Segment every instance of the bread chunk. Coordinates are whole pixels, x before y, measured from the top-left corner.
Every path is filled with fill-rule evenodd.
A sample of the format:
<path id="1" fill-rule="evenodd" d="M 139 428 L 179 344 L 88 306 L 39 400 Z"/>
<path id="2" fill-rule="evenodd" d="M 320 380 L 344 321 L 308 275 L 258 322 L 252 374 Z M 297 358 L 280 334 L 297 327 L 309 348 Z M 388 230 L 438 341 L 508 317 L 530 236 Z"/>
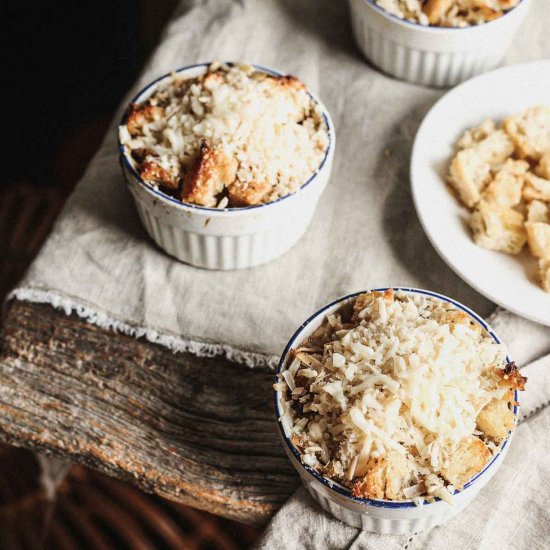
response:
<path id="1" fill-rule="evenodd" d="M 539 259 L 539 273 L 540 283 L 542 287 L 546 292 L 550 292 L 550 260 Z"/>
<path id="2" fill-rule="evenodd" d="M 538 200 L 550 202 L 550 180 L 539 177 L 530 172 L 525 175 L 524 182 L 525 184 L 523 190 L 523 198 L 528 201 L 533 200 Z"/>
<path id="3" fill-rule="evenodd" d="M 512 254 L 518 254 L 524 246 L 527 238 L 524 226 L 524 217 L 521 213 L 509 208 L 491 204 L 481 201 L 470 218 L 469 223 L 473 233 L 474 240 L 479 246 Z"/>
<path id="4" fill-rule="evenodd" d="M 510 362 L 502 369 L 497 369 L 496 371 L 500 378 L 499 386 L 504 388 L 515 389 L 522 391 L 525 389 L 525 385 L 528 379 L 526 377 L 522 376 L 515 362 Z"/>
<path id="5" fill-rule="evenodd" d="M 454 0 L 428 0 L 423 7 L 423 11 L 427 16 L 429 21 L 432 25 L 438 23 L 453 4 Z"/>
<path id="6" fill-rule="evenodd" d="M 491 178 L 491 168 L 505 161 L 513 152 L 513 145 L 509 137 L 501 130 L 495 130 L 479 141 L 474 141 L 473 145 L 458 152 L 451 162 L 448 181 L 457 192 L 462 202 L 471 209 L 481 200 L 481 193 Z M 465 142 L 472 141 L 469 137 Z"/>
<path id="7" fill-rule="evenodd" d="M 460 489 L 473 477 L 482 470 L 491 456 L 491 453 L 485 444 L 477 437 L 472 436 L 463 440 L 458 446 L 455 452 L 451 455 L 448 467 L 442 469 L 441 471 L 444 478 L 456 487 Z"/>
<path id="8" fill-rule="evenodd" d="M 537 222 L 550 223 L 550 213 L 549 208 L 547 203 L 537 200 L 533 200 L 528 204 L 527 209 L 527 221 L 532 222 Z"/>
<path id="9" fill-rule="evenodd" d="M 502 167 L 497 172 L 493 180 L 489 183 L 482 196 L 484 201 L 506 207 L 516 206 L 521 202 L 524 177 L 529 167 L 528 162 L 508 159 Z"/>
<path id="10" fill-rule="evenodd" d="M 536 174 L 540 177 L 545 179 L 550 180 L 550 149 L 543 153 L 535 170 Z"/>
<path id="11" fill-rule="evenodd" d="M 403 498 L 403 489 L 410 485 L 411 476 L 411 472 L 407 462 L 406 455 L 396 451 L 390 452 L 387 458 L 385 495 L 387 499 L 398 500 Z"/>
<path id="12" fill-rule="evenodd" d="M 371 458 L 368 465 L 368 470 L 365 476 L 353 484 L 352 491 L 353 496 L 361 498 L 367 498 L 380 499 L 384 498 L 386 483 L 386 461 L 381 458 Z"/>
<path id="13" fill-rule="evenodd" d="M 411 476 L 411 472 L 405 455 L 396 451 L 391 451 L 386 458 L 371 458 L 368 463 L 366 475 L 361 479 L 355 482 L 352 488 L 352 494 L 357 497 L 364 498 L 382 499 L 384 498 L 396 500 L 403 498 L 403 489 L 410 484 Z"/>
<path id="14" fill-rule="evenodd" d="M 145 123 L 158 120 L 163 116 L 164 112 L 162 108 L 146 103 L 141 104 L 131 104 L 130 108 L 130 112 L 127 119 L 127 127 L 129 132 L 132 136 L 138 133 Z"/>
<path id="15" fill-rule="evenodd" d="M 550 224 L 541 222 L 527 222 L 525 226 L 527 233 L 527 240 L 532 254 L 536 257 L 546 260 L 550 260 Z"/>
<path id="16" fill-rule="evenodd" d="M 503 127 L 515 144 L 516 151 L 520 157 L 536 160 L 540 160 L 544 153 L 550 149 L 550 107 L 544 106 L 537 106 L 528 109 L 519 114 L 507 117 L 503 122 Z"/>
<path id="17" fill-rule="evenodd" d="M 157 163 L 152 161 L 144 161 L 141 166 L 140 171 L 141 178 L 145 181 L 161 187 L 166 190 L 176 191 L 179 187 L 179 177 Z"/>
<path id="18" fill-rule="evenodd" d="M 213 207 L 217 205 L 218 200 L 218 196 L 223 190 L 225 186 L 229 185 L 234 181 L 238 165 L 237 160 L 229 156 L 220 148 L 212 149 L 204 139 L 201 143 L 198 157 L 194 167 L 190 174 L 184 180 L 182 197 L 183 201 L 193 203 L 204 206 Z"/>
<path id="19" fill-rule="evenodd" d="M 262 203 L 264 199 L 272 190 L 272 186 L 266 180 L 259 182 L 252 182 L 245 184 L 239 181 L 235 181 L 232 185 L 228 187 L 228 191 L 230 202 L 233 206 L 245 206 L 254 205 Z"/>
<path id="20" fill-rule="evenodd" d="M 512 405 L 514 398 L 513 392 L 511 389 L 503 398 L 491 400 L 481 411 L 478 415 L 477 420 L 477 428 L 493 441 L 498 444 L 506 438 L 509 431 L 514 429 L 515 425 L 514 415 Z"/>

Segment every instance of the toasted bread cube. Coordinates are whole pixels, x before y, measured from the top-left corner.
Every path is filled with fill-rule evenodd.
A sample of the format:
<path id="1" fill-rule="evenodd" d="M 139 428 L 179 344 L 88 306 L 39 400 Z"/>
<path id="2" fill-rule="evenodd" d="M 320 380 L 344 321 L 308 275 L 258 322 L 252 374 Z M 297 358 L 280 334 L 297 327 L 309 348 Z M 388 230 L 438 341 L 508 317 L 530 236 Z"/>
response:
<path id="1" fill-rule="evenodd" d="M 528 379 L 522 375 L 515 362 L 510 362 L 503 368 L 495 369 L 499 377 L 500 377 L 499 386 L 503 388 L 516 389 L 522 392 L 525 388 L 525 385 Z"/>
<path id="2" fill-rule="evenodd" d="M 524 182 L 525 184 L 523 190 L 523 198 L 528 201 L 533 200 L 538 200 L 550 202 L 550 180 L 539 177 L 530 172 L 525 175 Z"/>
<path id="3" fill-rule="evenodd" d="M 496 130 L 475 145 L 474 149 L 479 156 L 493 167 L 502 163 L 512 155 L 514 151 L 514 144 L 508 135 L 502 130 Z"/>
<path id="4" fill-rule="evenodd" d="M 550 292 L 550 260 L 539 259 L 539 274 L 541 287 L 547 292 Z"/>
<path id="5" fill-rule="evenodd" d="M 550 223 L 550 211 L 548 205 L 544 202 L 537 200 L 533 200 L 528 204 L 527 209 L 527 221 L 532 222 L 537 222 Z"/>
<path id="6" fill-rule="evenodd" d="M 259 204 L 263 202 L 263 201 L 273 189 L 272 185 L 267 181 L 244 183 L 237 180 L 228 188 L 229 198 L 231 206 L 246 206 Z"/>
<path id="7" fill-rule="evenodd" d="M 450 324 L 450 331 L 453 332 L 455 325 L 462 325 L 467 326 L 474 331 L 481 333 L 482 330 L 480 325 L 473 320 L 467 313 L 461 311 L 455 310 L 445 312 L 436 320 L 441 324 Z"/>
<path id="8" fill-rule="evenodd" d="M 158 186 L 166 190 L 176 191 L 179 187 L 180 178 L 173 170 L 169 170 L 165 168 L 158 163 L 153 161 L 144 161 L 140 168 L 140 175 L 143 180 Z"/>
<path id="9" fill-rule="evenodd" d="M 519 114 L 508 117 L 503 121 L 503 127 L 513 141 L 518 155 L 523 158 L 529 158 L 535 160 L 539 160 L 542 156 L 550 147 L 550 107 L 544 106 L 532 107 Z"/>
<path id="10" fill-rule="evenodd" d="M 515 420 L 512 405 L 514 398 L 513 392 L 509 391 L 503 398 L 491 400 L 479 413 L 477 419 L 477 428 L 493 441 L 498 444 L 506 438 L 509 431 L 513 430 L 515 426 Z"/>
<path id="11" fill-rule="evenodd" d="M 411 473 L 407 460 L 406 455 L 397 451 L 393 451 L 387 456 L 386 475 L 386 480 L 385 495 L 387 499 L 396 500 L 403 498 L 403 489 L 410 485 Z"/>
<path id="12" fill-rule="evenodd" d="M 459 149 L 463 149 L 471 147 L 486 138 L 496 130 L 495 122 L 491 119 L 486 119 L 478 126 L 465 131 L 457 144 Z"/>
<path id="13" fill-rule="evenodd" d="M 484 201 L 506 207 L 513 207 L 521 202 L 524 177 L 529 167 L 528 162 L 508 159 L 496 174 L 493 180 L 489 183 L 482 196 Z"/>
<path id="14" fill-rule="evenodd" d="M 466 149 L 458 152 L 451 162 L 449 173 L 448 180 L 457 193 L 459 198 L 467 207 L 472 208 L 481 200 L 481 192 L 490 179 L 490 165 L 476 154 L 473 149 Z"/>
<path id="15" fill-rule="evenodd" d="M 479 246 L 512 254 L 518 254 L 524 246 L 527 238 L 524 226 L 524 216 L 519 212 L 508 208 L 490 204 L 482 201 L 470 217 L 469 223 L 473 233 L 474 240 Z"/>
<path id="16" fill-rule="evenodd" d="M 385 498 L 394 500 L 403 498 L 403 488 L 409 486 L 412 474 L 407 462 L 406 455 L 396 451 L 392 451 L 384 458 L 371 458 L 367 466 L 367 473 L 353 485 L 352 494 L 357 497 L 379 499 Z"/>
<path id="17" fill-rule="evenodd" d="M 481 200 L 481 193 L 491 178 L 490 168 L 505 161 L 513 153 L 513 144 L 507 135 L 500 129 L 491 133 L 485 138 L 471 146 L 458 152 L 451 162 L 448 179 L 449 183 L 454 187 L 463 203 L 471 209 Z"/>
<path id="18" fill-rule="evenodd" d="M 132 136 L 140 133 L 144 124 L 158 120 L 163 116 L 164 112 L 162 108 L 146 103 L 140 104 L 131 104 L 129 113 L 126 124 L 129 132 Z"/>
<path id="19" fill-rule="evenodd" d="M 430 24 L 437 24 L 450 8 L 454 1 L 455 0 L 428 0 L 425 4 L 422 9 L 427 16 Z"/>
<path id="20" fill-rule="evenodd" d="M 380 499 L 384 498 L 386 483 L 386 461 L 382 458 L 370 458 L 368 466 L 368 470 L 365 476 L 354 484 L 352 488 L 352 492 L 353 496 L 361 498 L 367 498 Z"/>
<path id="21" fill-rule="evenodd" d="M 482 470 L 491 456 L 491 453 L 485 444 L 477 437 L 472 436 L 463 440 L 452 454 L 447 467 L 442 469 L 441 473 L 444 478 L 456 487 L 460 489 L 473 477 Z"/>
<path id="22" fill-rule="evenodd" d="M 230 185 L 235 179 L 238 166 L 237 160 L 229 156 L 221 149 L 212 149 L 204 139 L 201 143 L 198 158 L 192 171 L 184 180 L 182 197 L 183 201 L 209 207 L 217 206 L 218 196 L 226 186 Z"/>
<path id="23" fill-rule="evenodd" d="M 550 260 L 550 224 L 541 222 L 527 222 L 525 226 L 527 233 L 527 240 L 532 254 L 536 257 L 546 260 Z"/>
<path id="24" fill-rule="evenodd" d="M 535 170 L 536 174 L 540 177 L 545 179 L 550 180 L 550 149 L 543 153 Z"/>

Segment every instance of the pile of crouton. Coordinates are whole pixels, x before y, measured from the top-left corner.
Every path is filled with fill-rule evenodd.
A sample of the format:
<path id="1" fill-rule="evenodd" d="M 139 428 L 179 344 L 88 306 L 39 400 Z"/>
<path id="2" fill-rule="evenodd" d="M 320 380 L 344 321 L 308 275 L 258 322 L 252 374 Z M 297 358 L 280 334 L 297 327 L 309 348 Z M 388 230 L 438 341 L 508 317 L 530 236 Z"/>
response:
<path id="1" fill-rule="evenodd" d="M 501 126 L 490 120 L 485 120 L 479 127 L 467 130 L 457 144 L 458 150 L 450 165 L 448 181 L 463 204 L 471 210 L 469 221 L 474 240 L 479 246 L 511 254 L 519 254 L 527 243 L 531 253 L 538 261 L 540 285 L 545 291 L 550 292 L 550 106 L 537 106 L 503 119 Z"/>

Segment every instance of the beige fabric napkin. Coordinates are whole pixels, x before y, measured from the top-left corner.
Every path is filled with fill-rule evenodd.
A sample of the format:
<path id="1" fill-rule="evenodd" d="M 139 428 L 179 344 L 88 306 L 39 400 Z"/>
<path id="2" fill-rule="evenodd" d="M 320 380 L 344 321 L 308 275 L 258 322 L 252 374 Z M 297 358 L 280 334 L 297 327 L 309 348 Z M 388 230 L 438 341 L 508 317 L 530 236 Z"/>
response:
<path id="1" fill-rule="evenodd" d="M 332 114 L 337 130 L 337 148 L 332 177 L 308 233 L 294 249 L 268 265 L 236 272 L 209 272 L 178 263 L 159 250 L 145 234 L 121 175 L 117 157 L 115 128 L 117 117 L 104 142 L 59 219 L 50 238 L 12 297 L 49 303 L 77 313 L 96 324 L 140 336 L 175 349 L 208 356 L 220 353 L 253 366 L 273 361 L 300 322 L 325 303 L 346 293 L 377 286 L 420 286 L 452 296 L 485 316 L 495 307 L 458 278 L 437 255 L 421 229 L 411 201 L 408 178 L 408 162 L 415 132 L 424 114 L 443 92 L 390 79 L 364 63 L 351 37 L 345 0 L 188 0 L 181 3 L 158 48 L 129 95 L 133 95 L 144 84 L 174 68 L 210 59 L 245 60 L 281 69 L 300 76 L 322 99 Z M 550 54 L 550 44 L 546 39 L 550 2 L 539 0 L 510 54 L 509 61 L 528 60 Z"/>

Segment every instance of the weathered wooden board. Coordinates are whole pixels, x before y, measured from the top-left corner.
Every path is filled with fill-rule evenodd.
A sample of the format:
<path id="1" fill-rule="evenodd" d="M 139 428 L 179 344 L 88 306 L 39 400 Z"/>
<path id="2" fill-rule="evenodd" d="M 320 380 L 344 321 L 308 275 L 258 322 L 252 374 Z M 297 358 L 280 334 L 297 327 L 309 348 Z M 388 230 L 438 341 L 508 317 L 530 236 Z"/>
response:
<path id="1" fill-rule="evenodd" d="M 75 316 L 69 316 L 49 306 L 22 302 L 10 302 L 6 313 L 0 341 L 0 439 L 10 444 L 47 452 L 70 461 L 81 463 L 115 477 L 133 482 L 144 490 L 239 521 L 261 525 L 277 510 L 298 484 L 297 475 L 285 456 L 277 433 L 272 404 L 272 373 L 233 364 L 221 358 L 204 359 L 185 354 L 174 354 L 163 347 L 95 327 Z"/>

